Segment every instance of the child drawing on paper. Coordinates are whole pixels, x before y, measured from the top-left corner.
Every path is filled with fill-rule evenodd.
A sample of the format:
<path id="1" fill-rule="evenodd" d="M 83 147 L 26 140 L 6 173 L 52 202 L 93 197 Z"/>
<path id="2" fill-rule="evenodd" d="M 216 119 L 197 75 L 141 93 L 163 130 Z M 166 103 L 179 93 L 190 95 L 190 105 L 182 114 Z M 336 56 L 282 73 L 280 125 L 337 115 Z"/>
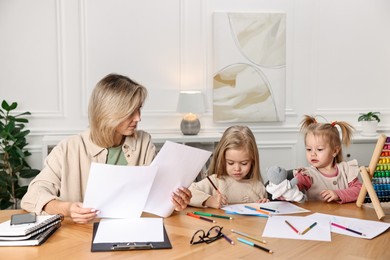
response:
<path id="1" fill-rule="evenodd" d="M 255 138 L 251 130 L 246 126 L 235 125 L 227 128 L 218 144 L 212 157 L 210 165 L 207 173 L 209 177 L 194 183 L 189 188 L 192 194 L 192 197 L 189 205 L 197 207 L 206 207 L 219 208 L 230 203 L 240 203 L 263 202 L 268 201 L 266 191 L 260 174 L 259 155 Z"/>
<path id="2" fill-rule="evenodd" d="M 359 169 L 357 160 L 343 161 L 342 145 L 349 145 L 354 128 L 346 122 L 342 121 L 335 121 L 331 123 L 318 123 L 315 117 L 306 115 L 301 123 L 301 130 L 304 134 L 304 138 L 306 150 L 306 158 L 310 166 L 296 170 L 294 174 L 298 181 L 298 186 L 300 190 L 306 192 L 308 200 L 321 200 L 327 202 L 333 202 L 344 203 L 356 201 L 362 185 L 358 178 Z"/>

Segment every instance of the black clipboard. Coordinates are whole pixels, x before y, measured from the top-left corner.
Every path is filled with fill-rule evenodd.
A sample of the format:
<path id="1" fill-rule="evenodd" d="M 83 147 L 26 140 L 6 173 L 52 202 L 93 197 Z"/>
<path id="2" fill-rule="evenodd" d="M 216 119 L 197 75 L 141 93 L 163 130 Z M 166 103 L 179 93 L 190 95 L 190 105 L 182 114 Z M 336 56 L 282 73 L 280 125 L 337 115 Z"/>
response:
<path id="1" fill-rule="evenodd" d="M 164 237 L 164 241 L 162 242 L 144 242 L 140 243 L 136 242 L 122 243 L 124 242 L 118 243 L 93 243 L 99 224 L 99 222 L 95 222 L 93 226 L 93 233 L 91 245 L 91 252 L 95 252 L 118 251 L 141 250 L 164 249 L 170 249 L 173 247 L 172 246 L 166 231 L 165 226 L 163 226 Z"/>

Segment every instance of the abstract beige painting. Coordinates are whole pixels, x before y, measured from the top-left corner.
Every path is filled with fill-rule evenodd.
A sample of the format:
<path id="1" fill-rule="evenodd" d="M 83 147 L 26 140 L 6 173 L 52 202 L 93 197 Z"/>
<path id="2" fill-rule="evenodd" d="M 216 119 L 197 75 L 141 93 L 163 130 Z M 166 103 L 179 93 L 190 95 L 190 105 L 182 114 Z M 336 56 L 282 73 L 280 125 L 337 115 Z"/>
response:
<path id="1" fill-rule="evenodd" d="M 283 121 L 285 117 L 286 47 L 286 13 L 236 13 L 214 12 L 213 51 L 213 120 L 218 123 L 237 122 L 248 122 Z"/>

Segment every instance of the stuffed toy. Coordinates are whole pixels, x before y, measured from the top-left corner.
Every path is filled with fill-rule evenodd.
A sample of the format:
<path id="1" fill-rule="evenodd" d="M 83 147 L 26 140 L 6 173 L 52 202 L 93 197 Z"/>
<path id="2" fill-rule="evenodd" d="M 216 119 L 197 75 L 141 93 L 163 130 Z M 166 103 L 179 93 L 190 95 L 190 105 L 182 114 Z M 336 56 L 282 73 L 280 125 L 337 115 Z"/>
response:
<path id="1" fill-rule="evenodd" d="M 279 199 L 289 201 L 293 201 L 301 203 L 306 200 L 306 195 L 299 190 L 297 185 L 298 181 L 295 177 L 290 180 L 287 179 L 287 171 L 283 168 L 277 166 L 273 166 L 268 169 L 267 175 L 269 182 L 266 187 L 267 192 L 272 193 L 272 200 Z"/>

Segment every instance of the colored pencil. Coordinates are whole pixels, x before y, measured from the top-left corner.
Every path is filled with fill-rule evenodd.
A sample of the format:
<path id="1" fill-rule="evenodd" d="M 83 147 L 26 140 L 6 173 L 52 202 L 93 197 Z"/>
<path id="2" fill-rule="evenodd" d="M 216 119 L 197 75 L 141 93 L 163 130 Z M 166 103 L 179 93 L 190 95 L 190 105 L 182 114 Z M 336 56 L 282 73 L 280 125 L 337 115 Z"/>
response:
<path id="1" fill-rule="evenodd" d="M 291 224 L 286 220 L 285 219 L 285 223 L 289 226 L 298 234 L 300 234 L 300 232 Z"/>
<path id="2" fill-rule="evenodd" d="M 272 212 L 279 212 L 279 211 L 272 209 L 264 207 L 260 207 L 261 210 L 264 210 Z"/>
<path id="3" fill-rule="evenodd" d="M 220 194 L 221 194 L 217 187 L 216 186 L 212 181 L 209 176 L 206 176 L 209 181 L 216 191 Z"/>
<path id="4" fill-rule="evenodd" d="M 219 215 L 209 213 L 201 212 L 195 211 L 197 212 L 193 212 L 194 214 L 202 216 L 215 217 L 217 218 L 230 219 L 230 220 L 233 219 L 233 218 L 229 216 Z"/>
<path id="5" fill-rule="evenodd" d="M 356 231 L 346 227 L 332 222 L 331 225 L 345 230 L 349 231 L 362 236 L 366 236 L 366 235 L 358 231 Z"/>
<path id="6" fill-rule="evenodd" d="M 231 231 L 234 233 L 238 234 L 242 236 L 246 237 L 259 242 L 264 244 L 268 243 L 264 240 L 261 240 L 247 234 L 237 231 L 232 229 Z"/>
<path id="7" fill-rule="evenodd" d="M 259 209 L 246 205 L 245 204 L 245 208 L 247 208 L 253 210 L 254 210 L 261 213 L 266 215 L 270 215 L 270 212 L 269 212 Z"/>
<path id="8" fill-rule="evenodd" d="M 232 245 L 236 244 L 234 242 L 234 241 L 224 234 L 225 233 L 220 232 L 220 230 L 218 230 L 217 229 L 217 233 L 219 231 L 220 233 L 224 238 L 224 239 Z"/>
<path id="9" fill-rule="evenodd" d="M 306 233 L 315 226 L 317 225 L 317 222 L 314 222 L 314 223 L 304 230 L 301 234 L 302 235 L 304 235 Z"/>
<path id="10" fill-rule="evenodd" d="M 215 220 L 210 219 L 205 217 L 199 216 L 189 212 L 188 211 L 187 215 L 192 217 L 196 218 L 210 222 L 215 223 Z"/>
<path id="11" fill-rule="evenodd" d="M 238 239 L 237 237 L 237 240 L 248 245 L 258 248 L 271 254 L 273 253 L 273 251 L 269 249 L 256 244 L 252 242 L 251 242 L 239 237 Z"/>

